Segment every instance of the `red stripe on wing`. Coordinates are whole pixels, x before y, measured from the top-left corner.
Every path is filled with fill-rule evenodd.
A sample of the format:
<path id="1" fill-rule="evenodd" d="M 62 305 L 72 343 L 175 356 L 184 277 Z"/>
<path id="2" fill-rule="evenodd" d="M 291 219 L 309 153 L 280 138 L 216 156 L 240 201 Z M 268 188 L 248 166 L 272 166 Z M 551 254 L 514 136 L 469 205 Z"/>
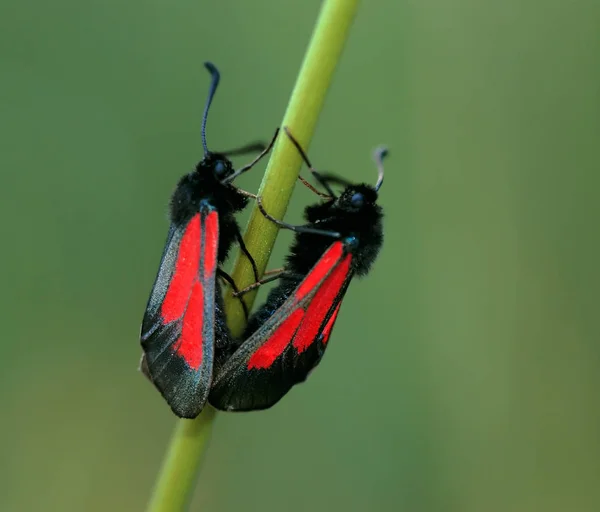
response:
<path id="1" fill-rule="evenodd" d="M 293 345 L 297 350 L 299 354 L 306 350 L 317 338 L 323 325 L 324 320 L 334 305 L 335 300 L 345 281 L 349 271 L 352 256 L 348 254 L 344 258 L 331 272 L 320 286 L 314 296 L 310 301 L 303 321 L 294 338 Z"/>
<path id="2" fill-rule="evenodd" d="M 179 248 L 175 268 L 164 299 L 161 306 L 161 315 L 164 322 L 169 323 L 182 317 L 189 299 L 193 284 L 198 272 L 199 259 L 200 253 L 200 236 L 201 232 L 200 223 L 200 215 L 196 214 L 189 222 L 182 237 Z"/>
<path id="3" fill-rule="evenodd" d="M 312 291 L 323 279 L 335 264 L 342 258 L 344 247 L 342 243 L 338 241 L 333 243 L 329 249 L 322 256 L 298 288 L 295 294 L 297 300 L 301 300 Z"/>
<path id="4" fill-rule="evenodd" d="M 305 311 L 301 308 L 298 308 L 284 321 L 264 345 L 263 345 L 252 355 L 248 361 L 247 366 L 248 370 L 255 369 L 268 369 L 283 352 L 290 342 L 302 320 Z"/>
<path id="5" fill-rule="evenodd" d="M 255 351 L 248 360 L 247 369 L 268 369 L 292 342 L 299 354 L 303 352 L 316 340 L 325 319 L 330 310 L 334 307 L 334 302 L 347 277 L 351 261 L 351 255 L 344 256 L 344 245 L 340 242 L 335 242 L 324 254 L 299 286 L 293 296 L 288 299 L 293 301 L 287 316 L 280 325 L 275 324 L 273 331 L 266 342 Z M 315 295 L 308 298 L 311 293 Z"/>
<path id="6" fill-rule="evenodd" d="M 215 273 L 216 269 L 216 262 L 218 250 L 219 232 L 218 215 L 216 211 L 213 211 L 208 214 L 204 220 L 205 234 L 204 232 L 203 258 L 204 262 L 203 271 L 204 276 L 209 276 Z"/>
<path id="7" fill-rule="evenodd" d="M 183 320 L 183 324 L 180 338 L 175 348 L 175 352 L 184 359 L 188 366 L 194 370 L 198 370 L 202 363 L 202 343 L 203 311 L 203 292 L 201 283 L 197 280 L 193 285 L 191 294 Z"/>
<path id="8" fill-rule="evenodd" d="M 328 321 L 323 330 L 322 335 L 322 340 L 321 340 L 324 345 L 328 342 L 331 332 L 336 320 L 341 304 L 341 300 L 337 306 L 334 312 Z"/>

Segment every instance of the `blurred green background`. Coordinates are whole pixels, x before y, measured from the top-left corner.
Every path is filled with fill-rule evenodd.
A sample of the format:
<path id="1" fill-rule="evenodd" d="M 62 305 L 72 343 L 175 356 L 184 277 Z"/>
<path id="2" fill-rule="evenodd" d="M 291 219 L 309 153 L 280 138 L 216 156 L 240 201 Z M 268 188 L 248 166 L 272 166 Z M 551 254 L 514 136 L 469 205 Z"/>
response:
<path id="1" fill-rule="evenodd" d="M 371 183 L 376 178 L 369 152 L 383 142 L 392 149 L 380 201 L 386 211 L 386 243 L 370 277 L 351 285 L 325 360 L 311 378 L 268 412 L 219 415 L 191 510 L 329 511 L 600 511 L 600 353 L 597 313 L 599 281 L 600 53 L 600 3 L 585 1 L 369 1 L 362 4 L 309 152 L 316 166 Z M 167 232 L 166 204 L 177 179 L 202 156 L 199 126 L 209 78 L 201 63 L 209 58 L 221 68 L 222 81 L 209 122 L 208 143 L 217 150 L 268 137 L 280 121 L 321 2 L 234 1 L 122 2 L 31 1 L 3 0 L 0 4 L 0 122 L 1 334 L 0 511 L 135 511 L 144 509 L 176 419 L 138 371 L 139 326 Z M 299 222 L 302 206 L 314 198 L 299 186 L 286 219 Z M 237 183 L 256 191 L 262 171 L 258 168 Z M 270 266 L 278 264 L 291 237 L 282 233 Z"/>

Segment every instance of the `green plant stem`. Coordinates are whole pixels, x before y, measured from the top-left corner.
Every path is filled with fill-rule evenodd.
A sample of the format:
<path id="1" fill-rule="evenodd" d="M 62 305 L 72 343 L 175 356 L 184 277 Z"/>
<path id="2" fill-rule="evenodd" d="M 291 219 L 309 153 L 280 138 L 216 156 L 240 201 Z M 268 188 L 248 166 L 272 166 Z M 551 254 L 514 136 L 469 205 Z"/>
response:
<path id="1" fill-rule="evenodd" d="M 165 458 L 148 508 L 148 512 L 182 511 L 186 509 L 194 486 L 201 459 L 207 445 L 212 428 L 212 422 L 216 413 L 215 409 L 207 405 L 198 418 L 193 420 L 179 419 Z"/>
<path id="2" fill-rule="evenodd" d="M 324 0 L 322 8 L 282 122 L 282 127 L 287 127 L 305 150 L 309 147 L 312 136 L 337 64 L 348 36 L 349 30 L 358 7 L 359 0 Z M 267 211 L 276 218 L 283 219 L 303 162 L 298 152 L 284 133 L 280 133 L 258 192 Z M 279 228 L 263 216 L 255 205 L 251 215 L 244 240 L 255 261 L 260 275 L 264 273 Z M 225 297 L 225 310 L 230 328 L 234 335 L 241 335 L 245 325 L 243 310 L 238 300 L 233 300 L 232 293 L 229 289 Z M 232 276 L 238 288 L 243 288 L 255 281 L 248 259 L 238 254 Z M 252 306 L 257 292 L 249 292 L 243 296 L 249 311 Z"/>
<path id="3" fill-rule="evenodd" d="M 304 148 L 308 148 L 330 84 L 359 4 L 359 0 L 324 0 L 320 14 L 281 125 L 287 126 Z M 197 472 L 211 432 L 215 411 L 208 405 L 196 420 L 179 420 L 158 478 L 154 492 L 148 508 L 148 512 L 179 512 L 185 510 L 194 487 Z M 282 132 L 276 143 L 259 190 L 259 194 L 267 211 L 276 218 L 283 218 L 299 173 L 302 160 L 296 149 Z M 256 205 L 251 214 L 244 240 L 257 265 L 260 274 L 264 273 L 279 228 L 263 217 Z M 227 290 L 225 297 L 225 310 L 232 333 L 237 337 L 243 332 L 245 320 L 239 300 L 232 297 L 231 290 Z M 252 269 L 247 259 L 238 255 L 232 275 L 237 285 L 242 288 L 254 281 Z M 243 297 L 250 310 L 254 301 L 255 293 L 248 293 Z"/>

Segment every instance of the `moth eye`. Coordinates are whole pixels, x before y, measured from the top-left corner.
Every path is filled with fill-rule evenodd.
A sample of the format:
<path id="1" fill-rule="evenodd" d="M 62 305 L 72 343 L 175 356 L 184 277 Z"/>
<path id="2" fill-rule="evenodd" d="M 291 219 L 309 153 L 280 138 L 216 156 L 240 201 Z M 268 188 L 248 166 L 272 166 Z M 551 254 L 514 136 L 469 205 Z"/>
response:
<path id="1" fill-rule="evenodd" d="M 351 236 L 346 238 L 344 242 L 347 246 L 353 250 L 357 249 L 359 245 L 359 241 L 357 237 L 355 236 Z"/>
<path id="2" fill-rule="evenodd" d="M 355 193 L 351 198 L 350 201 L 351 205 L 356 208 L 360 208 L 363 206 L 364 202 L 364 198 L 363 194 L 359 193 Z"/>
<path id="3" fill-rule="evenodd" d="M 214 171 L 216 175 L 220 175 L 224 174 L 226 170 L 226 166 L 224 162 L 219 160 L 219 161 L 216 162 L 214 167 Z"/>

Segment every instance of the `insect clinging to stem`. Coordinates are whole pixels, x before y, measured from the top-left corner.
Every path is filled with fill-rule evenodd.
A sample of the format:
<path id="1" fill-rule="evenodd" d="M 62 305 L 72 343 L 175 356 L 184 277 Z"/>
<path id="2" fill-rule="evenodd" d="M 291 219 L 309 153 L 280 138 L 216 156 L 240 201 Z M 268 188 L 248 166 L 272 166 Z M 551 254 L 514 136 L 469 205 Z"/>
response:
<path id="1" fill-rule="evenodd" d="M 194 418 L 200 413 L 206 402 L 212 384 L 214 365 L 227 357 L 231 339 L 225 323 L 221 292 L 217 280 L 217 275 L 234 286 L 232 279 L 220 268 L 235 240 L 250 260 L 256 273 L 256 266 L 245 246 L 234 214 L 242 210 L 248 203 L 248 194 L 232 185 L 234 179 L 250 169 L 270 151 L 277 136 L 277 131 L 269 145 L 254 143 L 228 152 L 213 152 L 208 149 L 206 138 L 206 124 L 209 110 L 220 79 L 220 74 L 214 65 L 208 62 L 204 64 L 212 79 L 202 119 L 201 137 L 204 155 L 193 171 L 185 175 L 179 180 L 170 202 L 170 226 L 164 251 L 141 326 L 141 345 L 143 349 L 141 368 L 158 389 L 177 416 L 185 418 Z M 233 166 L 229 156 L 261 151 L 253 161 L 237 170 Z"/>
<path id="2" fill-rule="evenodd" d="M 241 291 L 245 292 L 271 280 L 280 279 L 278 285 L 271 290 L 266 301 L 250 319 L 241 345 L 216 373 L 208 402 L 219 410 L 242 411 L 265 409 L 275 404 L 296 384 L 304 381 L 308 375 L 320 362 L 326 348 L 344 296 L 353 277 L 366 275 L 377 257 L 383 241 L 382 208 L 376 203 L 384 175 L 383 160 L 388 151 L 380 146 L 373 155 L 379 172 L 376 185 L 350 183 L 338 175 L 320 173 L 314 169 L 300 145 L 285 128 L 289 138 L 301 154 L 316 179 L 327 192 L 328 200 L 307 206 L 305 210 L 306 225 L 300 226 L 291 225 L 271 217 L 257 197 L 258 205 L 264 215 L 282 228 L 294 231 L 295 235 L 283 270 L 260 281 Z M 337 197 L 330 186 L 337 184 L 345 187 Z"/>

